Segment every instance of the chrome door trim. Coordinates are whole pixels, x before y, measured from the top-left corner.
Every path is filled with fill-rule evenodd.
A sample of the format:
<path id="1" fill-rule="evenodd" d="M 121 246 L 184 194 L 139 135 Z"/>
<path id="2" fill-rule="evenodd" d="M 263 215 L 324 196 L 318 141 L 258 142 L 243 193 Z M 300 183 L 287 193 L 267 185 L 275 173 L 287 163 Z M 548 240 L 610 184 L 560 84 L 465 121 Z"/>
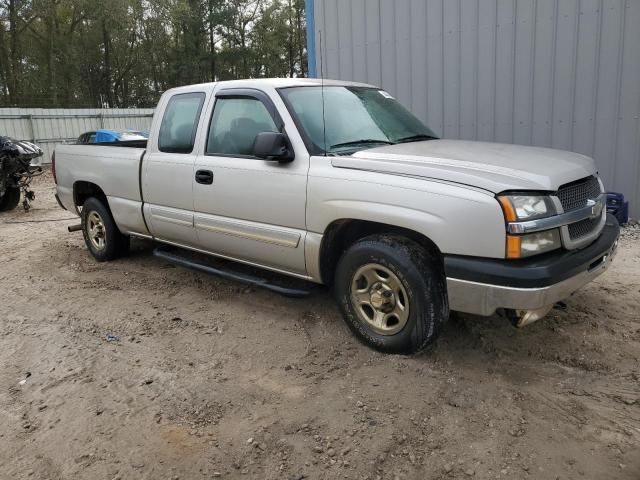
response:
<path id="1" fill-rule="evenodd" d="M 262 242 L 290 248 L 296 248 L 300 245 L 301 234 L 293 229 L 277 228 L 270 225 L 269 227 L 253 222 L 245 221 L 214 215 L 197 213 L 194 218 L 195 228 L 217 233 L 234 236 L 250 240 Z"/>
<path id="2" fill-rule="evenodd" d="M 193 216 L 192 212 L 188 212 L 178 209 L 166 207 L 161 207 L 154 205 L 149 205 L 148 208 L 151 215 L 151 221 L 159 221 L 193 228 Z"/>

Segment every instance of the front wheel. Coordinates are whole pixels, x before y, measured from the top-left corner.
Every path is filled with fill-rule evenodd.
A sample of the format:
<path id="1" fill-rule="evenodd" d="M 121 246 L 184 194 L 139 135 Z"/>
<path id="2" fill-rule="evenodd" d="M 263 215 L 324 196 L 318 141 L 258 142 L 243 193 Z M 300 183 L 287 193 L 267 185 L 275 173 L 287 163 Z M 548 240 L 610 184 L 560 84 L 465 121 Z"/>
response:
<path id="1" fill-rule="evenodd" d="M 18 206 L 20 199 L 20 188 L 15 186 L 7 188 L 4 195 L 0 199 L 0 211 L 9 211 L 14 209 Z"/>
<path id="2" fill-rule="evenodd" d="M 336 296 L 346 322 L 353 332 L 365 343 L 382 352 L 408 354 L 421 351 L 436 339 L 449 315 L 445 276 L 439 257 L 408 238 L 392 235 L 374 235 L 358 241 L 344 253 L 338 264 L 334 283 Z"/>
<path id="3" fill-rule="evenodd" d="M 122 234 L 117 227 L 109 209 L 98 198 L 92 197 L 84 202 L 81 215 L 82 231 L 85 242 L 91 254 L 96 260 L 100 262 L 113 260 L 126 254 L 129 249 L 129 237 Z"/>

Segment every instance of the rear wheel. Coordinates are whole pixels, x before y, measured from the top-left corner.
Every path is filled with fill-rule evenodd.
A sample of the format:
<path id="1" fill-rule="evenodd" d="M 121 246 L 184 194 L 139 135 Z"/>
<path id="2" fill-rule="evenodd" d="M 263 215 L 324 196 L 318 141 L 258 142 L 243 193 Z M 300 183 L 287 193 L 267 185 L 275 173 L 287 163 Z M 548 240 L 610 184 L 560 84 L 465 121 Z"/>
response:
<path id="1" fill-rule="evenodd" d="M 0 199 L 0 211 L 9 211 L 14 209 L 18 206 L 20 199 L 20 188 L 13 186 L 7 188 L 4 195 Z"/>
<path id="2" fill-rule="evenodd" d="M 427 250 L 411 240 L 404 237 L 387 235 L 376 235 L 359 240 L 344 253 L 337 266 L 334 286 L 336 295 L 345 320 L 353 332 L 367 344 L 383 352 L 408 354 L 417 352 L 425 348 L 437 338 L 449 314 L 445 277 L 438 255 Z"/>
<path id="3" fill-rule="evenodd" d="M 113 260 L 126 254 L 129 249 L 129 237 L 122 234 L 117 227 L 109 210 L 98 198 L 92 197 L 84 202 L 81 215 L 83 236 L 86 244 L 93 257 L 100 262 Z"/>

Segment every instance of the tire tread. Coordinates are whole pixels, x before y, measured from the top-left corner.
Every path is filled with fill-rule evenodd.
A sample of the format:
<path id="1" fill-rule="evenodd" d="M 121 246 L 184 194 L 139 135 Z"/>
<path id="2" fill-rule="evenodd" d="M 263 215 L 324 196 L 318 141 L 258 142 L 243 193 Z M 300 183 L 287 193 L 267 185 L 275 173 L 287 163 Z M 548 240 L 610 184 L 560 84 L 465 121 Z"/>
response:
<path id="1" fill-rule="evenodd" d="M 342 256 L 338 264 L 334 285 L 336 289 L 335 293 L 346 321 L 350 328 L 363 341 L 376 349 L 391 353 L 416 353 L 422 351 L 435 341 L 441 332 L 449 314 L 448 300 L 446 290 L 446 282 L 439 253 L 428 250 L 409 238 L 391 234 L 379 234 L 366 237 L 353 244 Z M 353 269 L 353 257 L 366 255 L 371 251 L 370 255 L 381 255 L 401 273 L 401 280 L 410 291 L 416 291 L 415 284 L 421 286 L 415 294 L 423 296 L 413 302 L 424 306 L 421 312 L 410 311 L 410 316 L 415 318 L 415 322 L 410 321 L 407 325 L 413 324 L 413 331 L 402 336 L 402 340 L 391 339 L 405 332 L 386 338 L 366 329 L 357 319 L 351 307 L 348 290 L 351 279 L 340 278 Z M 412 278 L 412 285 L 407 285 L 408 278 Z M 354 325 L 354 321 L 361 325 Z"/>
<path id="2" fill-rule="evenodd" d="M 84 202 L 81 214 L 82 228 L 83 236 L 88 249 L 92 256 L 99 262 L 111 261 L 121 257 L 127 254 L 129 250 L 130 237 L 122 234 L 118 228 L 108 207 L 99 199 L 95 197 L 90 197 Z M 88 214 L 92 211 L 96 211 L 102 218 L 107 232 L 107 244 L 105 249 L 99 252 L 95 251 L 88 236 L 86 227 Z"/>

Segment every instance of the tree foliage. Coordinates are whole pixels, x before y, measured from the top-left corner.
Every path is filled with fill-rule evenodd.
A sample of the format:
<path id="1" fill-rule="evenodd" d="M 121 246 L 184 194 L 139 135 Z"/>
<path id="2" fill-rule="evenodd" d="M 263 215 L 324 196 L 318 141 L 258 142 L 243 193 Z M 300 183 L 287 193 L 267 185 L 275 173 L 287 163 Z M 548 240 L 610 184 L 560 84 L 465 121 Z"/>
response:
<path id="1" fill-rule="evenodd" d="M 261 77 L 307 76 L 304 0 L 0 0 L 0 106 L 96 106 L 129 107 L 153 106 L 164 90 L 178 85 L 240 78 Z"/>

